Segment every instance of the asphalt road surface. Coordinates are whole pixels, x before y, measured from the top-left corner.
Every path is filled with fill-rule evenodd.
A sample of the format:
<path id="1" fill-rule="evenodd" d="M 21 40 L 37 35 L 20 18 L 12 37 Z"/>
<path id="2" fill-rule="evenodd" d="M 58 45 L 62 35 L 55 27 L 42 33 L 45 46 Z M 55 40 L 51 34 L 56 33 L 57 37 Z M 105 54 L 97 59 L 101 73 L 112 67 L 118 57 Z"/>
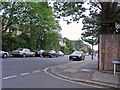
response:
<path id="1" fill-rule="evenodd" d="M 65 80 L 56 78 L 46 73 L 45 70 L 48 67 L 54 66 L 56 65 L 63 64 L 71 62 L 73 62 L 68 60 L 68 56 L 64 56 L 64 57 L 53 58 L 49 58 L 33 57 L 28 57 L 24 58 L 20 57 L 14 58 L 6 58 L 2 59 L 2 88 L 95 88 L 95 87 L 87 85 L 81 84 L 79 84 Z M 98 90 L 97 88 L 96 90 Z"/>

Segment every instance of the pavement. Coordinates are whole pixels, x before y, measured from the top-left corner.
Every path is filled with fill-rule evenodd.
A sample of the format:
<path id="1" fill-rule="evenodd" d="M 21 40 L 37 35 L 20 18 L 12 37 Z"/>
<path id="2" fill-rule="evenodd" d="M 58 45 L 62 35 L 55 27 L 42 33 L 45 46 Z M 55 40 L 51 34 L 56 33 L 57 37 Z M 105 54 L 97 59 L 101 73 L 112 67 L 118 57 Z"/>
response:
<path id="1" fill-rule="evenodd" d="M 79 61 L 72 61 L 69 63 L 55 66 L 51 67 L 51 70 L 53 74 L 66 79 L 78 82 L 80 82 L 84 83 L 98 86 L 103 87 L 110 88 L 119 89 L 120 87 L 120 75 L 118 71 L 115 76 L 113 73 L 113 71 L 98 71 L 98 60 L 95 56 L 93 60 L 89 59 L 88 60 L 88 55 L 85 60 Z"/>

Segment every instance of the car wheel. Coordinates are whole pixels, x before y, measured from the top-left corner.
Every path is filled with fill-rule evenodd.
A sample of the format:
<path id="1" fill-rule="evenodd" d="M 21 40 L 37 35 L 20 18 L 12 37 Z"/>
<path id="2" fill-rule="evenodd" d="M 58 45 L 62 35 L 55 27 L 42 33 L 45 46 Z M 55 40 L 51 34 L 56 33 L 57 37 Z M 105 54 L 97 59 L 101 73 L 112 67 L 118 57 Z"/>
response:
<path id="1" fill-rule="evenodd" d="M 85 60 L 85 58 L 84 56 L 82 60 Z"/>
<path id="2" fill-rule="evenodd" d="M 58 58 L 58 55 L 55 56 Z"/>
<path id="3" fill-rule="evenodd" d="M 84 57 L 82 57 L 82 60 L 84 60 Z"/>
<path id="4" fill-rule="evenodd" d="M 83 57 L 81 57 L 78 59 L 79 61 L 83 60 Z"/>
<path id="5" fill-rule="evenodd" d="M 5 52 L 3 55 L 3 58 L 7 58 L 7 54 Z"/>
<path id="6" fill-rule="evenodd" d="M 70 61 L 73 61 L 71 60 L 73 59 L 69 58 Z"/>
<path id="7" fill-rule="evenodd" d="M 23 56 L 24 59 L 26 56 L 26 54 L 21 55 Z"/>
<path id="8" fill-rule="evenodd" d="M 53 58 L 53 55 L 50 55 L 49 58 Z"/>

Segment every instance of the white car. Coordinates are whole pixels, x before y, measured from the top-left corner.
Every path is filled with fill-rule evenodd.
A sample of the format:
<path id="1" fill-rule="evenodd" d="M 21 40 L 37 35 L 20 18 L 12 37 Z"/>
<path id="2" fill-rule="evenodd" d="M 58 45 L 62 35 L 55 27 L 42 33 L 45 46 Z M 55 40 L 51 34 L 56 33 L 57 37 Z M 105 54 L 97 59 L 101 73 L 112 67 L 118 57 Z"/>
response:
<path id="1" fill-rule="evenodd" d="M 25 48 L 18 48 L 17 50 L 13 50 L 12 53 L 12 55 L 16 56 L 20 56 L 24 57 L 29 56 L 34 56 L 35 54 L 35 53 L 30 51 L 29 49 Z"/>
<path id="2" fill-rule="evenodd" d="M 64 53 L 62 51 L 58 51 L 58 55 L 60 56 L 64 56 Z"/>
<path id="3" fill-rule="evenodd" d="M 7 58 L 9 55 L 9 53 L 5 51 L 0 51 L 0 57 L 5 58 Z"/>

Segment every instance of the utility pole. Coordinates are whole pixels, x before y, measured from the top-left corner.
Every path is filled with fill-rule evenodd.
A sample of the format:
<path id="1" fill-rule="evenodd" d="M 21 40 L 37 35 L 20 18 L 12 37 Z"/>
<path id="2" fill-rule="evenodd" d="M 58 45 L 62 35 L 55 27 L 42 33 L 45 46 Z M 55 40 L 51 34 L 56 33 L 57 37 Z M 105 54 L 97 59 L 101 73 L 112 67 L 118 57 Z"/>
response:
<path id="1" fill-rule="evenodd" d="M 2 17 L 0 15 L 0 50 L 2 50 Z"/>
<path id="2" fill-rule="evenodd" d="M 93 36 L 92 39 L 92 61 L 93 59 L 93 52 L 94 54 L 93 45 L 94 41 L 93 40 Z"/>

